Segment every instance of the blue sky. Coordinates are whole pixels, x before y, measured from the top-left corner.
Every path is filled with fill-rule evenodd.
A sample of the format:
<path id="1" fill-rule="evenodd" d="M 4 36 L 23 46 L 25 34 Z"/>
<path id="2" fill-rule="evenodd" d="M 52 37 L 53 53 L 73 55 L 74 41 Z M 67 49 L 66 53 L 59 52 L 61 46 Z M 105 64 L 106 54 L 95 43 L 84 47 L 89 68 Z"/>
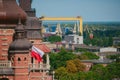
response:
<path id="1" fill-rule="evenodd" d="M 85 21 L 119 21 L 120 23 L 120 0 L 33 0 L 32 7 L 36 9 L 36 13 L 37 17 L 43 16 L 50 17 L 71 17 L 82 16 L 84 22 Z"/>

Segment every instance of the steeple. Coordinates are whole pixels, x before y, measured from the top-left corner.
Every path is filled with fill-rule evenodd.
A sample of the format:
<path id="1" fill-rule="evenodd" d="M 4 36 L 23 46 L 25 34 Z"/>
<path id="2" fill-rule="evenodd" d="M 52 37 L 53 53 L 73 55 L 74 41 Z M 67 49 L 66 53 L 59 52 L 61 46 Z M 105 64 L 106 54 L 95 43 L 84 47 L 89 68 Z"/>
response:
<path id="1" fill-rule="evenodd" d="M 9 53 L 13 53 L 17 51 L 17 52 L 21 52 L 21 51 L 23 52 L 26 51 L 24 52 L 28 51 L 29 53 L 29 49 L 30 49 L 32 45 L 25 37 L 26 34 L 25 33 L 24 25 L 21 23 L 21 19 L 19 19 L 18 24 L 18 25 L 15 29 L 14 40 L 10 45 L 9 49 Z"/>
<path id="2" fill-rule="evenodd" d="M 56 31 L 55 31 L 58 36 L 62 37 L 62 31 L 60 25 L 61 24 L 57 24 Z"/>
<path id="3" fill-rule="evenodd" d="M 19 17 L 18 24 L 18 25 L 15 29 L 16 34 L 14 35 L 15 37 L 15 39 L 21 39 L 25 38 L 25 34 L 26 36 L 23 24 L 21 23 L 21 19 Z"/>

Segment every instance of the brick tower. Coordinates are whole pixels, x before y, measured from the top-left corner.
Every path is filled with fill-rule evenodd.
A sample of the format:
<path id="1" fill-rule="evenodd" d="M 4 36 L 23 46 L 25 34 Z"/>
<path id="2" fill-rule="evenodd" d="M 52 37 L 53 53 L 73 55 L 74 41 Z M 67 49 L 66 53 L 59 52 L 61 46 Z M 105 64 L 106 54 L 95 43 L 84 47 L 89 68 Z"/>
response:
<path id="1" fill-rule="evenodd" d="M 32 62 L 30 62 L 31 60 L 30 49 L 32 45 L 26 38 L 25 40 L 25 32 L 24 27 L 21 23 L 19 19 L 19 23 L 18 25 L 15 29 L 15 33 L 14 36 L 15 40 L 10 44 L 9 51 L 9 57 L 8 57 L 11 61 L 15 76 L 14 75 L 14 80 L 27 80 L 28 78 L 29 70 L 28 72 L 29 64 L 27 64 Z"/>

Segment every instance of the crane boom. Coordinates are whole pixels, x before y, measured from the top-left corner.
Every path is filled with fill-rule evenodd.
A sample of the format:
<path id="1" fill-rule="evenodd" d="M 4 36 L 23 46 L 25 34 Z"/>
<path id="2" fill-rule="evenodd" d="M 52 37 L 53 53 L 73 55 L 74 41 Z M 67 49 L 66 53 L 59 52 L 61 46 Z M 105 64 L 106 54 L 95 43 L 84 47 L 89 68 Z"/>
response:
<path id="1" fill-rule="evenodd" d="M 42 21 L 78 21 L 79 23 L 79 30 L 81 35 L 83 35 L 83 30 L 82 23 L 83 25 L 82 21 L 82 17 L 75 17 L 77 18 L 73 17 L 67 17 L 69 18 L 65 17 L 40 17 L 39 20 Z"/>

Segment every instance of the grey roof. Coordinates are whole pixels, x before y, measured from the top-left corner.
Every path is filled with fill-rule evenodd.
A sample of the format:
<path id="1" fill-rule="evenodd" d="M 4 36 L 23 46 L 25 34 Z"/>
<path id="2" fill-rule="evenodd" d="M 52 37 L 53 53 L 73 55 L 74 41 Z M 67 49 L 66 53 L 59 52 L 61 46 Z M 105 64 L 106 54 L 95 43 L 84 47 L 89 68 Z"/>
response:
<path id="1" fill-rule="evenodd" d="M 81 60 L 81 62 L 86 62 L 96 64 L 108 64 L 114 61 L 108 59 L 104 59 L 102 60 Z"/>
<path id="2" fill-rule="evenodd" d="M 110 55 L 120 54 L 120 52 L 100 52 L 97 54 L 103 56 Z"/>
<path id="3" fill-rule="evenodd" d="M 83 48 L 90 49 L 94 49 L 99 50 L 100 48 L 101 47 L 94 46 L 90 46 L 83 44 L 75 44 L 73 45 L 77 48 Z"/>

